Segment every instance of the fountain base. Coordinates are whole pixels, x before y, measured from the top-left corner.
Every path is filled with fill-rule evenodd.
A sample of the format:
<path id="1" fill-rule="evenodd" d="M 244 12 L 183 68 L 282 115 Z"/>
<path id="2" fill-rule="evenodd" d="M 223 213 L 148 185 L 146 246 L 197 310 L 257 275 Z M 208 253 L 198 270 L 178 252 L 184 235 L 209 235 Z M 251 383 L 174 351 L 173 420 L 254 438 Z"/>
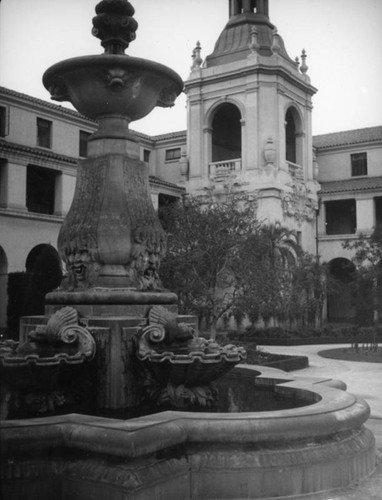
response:
<path id="1" fill-rule="evenodd" d="M 149 498 L 186 499 L 288 498 L 346 487 L 370 475 L 375 467 L 375 441 L 371 432 L 363 426 L 369 415 L 369 409 L 366 403 L 343 391 L 327 386 L 326 382 L 295 380 L 289 374 L 265 367 L 249 367 L 243 365 L 232 370 L 234 375 L 248 381 L 249 388 L 258 385 L 285 397 L 297 397 L 309 405 L 275 411 L 218 413 L 164 412 L 126 421 L 82 415 L 65 415 L 56 417 L 3 422 L 1 430 L 2 454 L 2 498 L 16 500 L 36 498 L 49 500 L 53 493 L 64 500 L 94 500 L 108 498 L 123 498 L 127 500 L 145 500 Z"/>
<path id="2" fill-rule="evenodd" d="M 50 315 L 60 310 L 64 306 L 74 306 L 79 315 L 81 324 L 90 332 L 94 340 L 97 354 L 92 362 L 90 383 L 95 395 L 92 405 L 87 412 L 99 414 L 107 412 L 113 413 L 124 411 L 129 415 L 129 411 L 139 408 L 145 396 L 144 389 L 141 384 L 136 382 L 141 378 L 140 368 L 136 363 L 134 339 L 139 331 L 147 322 L 146 312 L 156 303 L 161 304 L 165 303 L 167 308 L 176 313 L 176 295 L 171 293 L 143 292 L 128 290 L 101 290 L 97 289 L 84 292 L 63 292 L 49 294 L 46 309 L 47 316 L 37 316 L 23 317 L 20 324 L 20 344 L 26 342 L 30 333 L 35 330 L 44 326 L 48 321 Z M 197 319 L 193 316 L 178 316 L 178 320 L 196 328 Z"/>

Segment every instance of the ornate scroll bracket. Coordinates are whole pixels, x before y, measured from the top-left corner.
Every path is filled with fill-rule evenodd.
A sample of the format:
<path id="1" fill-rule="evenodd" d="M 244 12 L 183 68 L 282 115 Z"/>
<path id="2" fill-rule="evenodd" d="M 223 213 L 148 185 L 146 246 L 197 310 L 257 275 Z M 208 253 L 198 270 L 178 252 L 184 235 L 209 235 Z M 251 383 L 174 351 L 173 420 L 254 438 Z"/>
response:
<path id="1" fill-rule="evenodd" d="M 49 319 L 47 325 L 40 325 L 28 334 L 28 340 L 19 346 L 11 353 L 6 354 L 0 358 L 2 366 L 24 366 L 29 365 L 46 366 L 59 365 L 60 363 L 69 364 L 79 364 L 85 361 L 91 361 L 94 357 L 96 348 L 94 339 L 90 332 L 85 328 L 79 324 L 78 313 L 74 308 L 69 307 L 65 307 L 52 315 Z"/>

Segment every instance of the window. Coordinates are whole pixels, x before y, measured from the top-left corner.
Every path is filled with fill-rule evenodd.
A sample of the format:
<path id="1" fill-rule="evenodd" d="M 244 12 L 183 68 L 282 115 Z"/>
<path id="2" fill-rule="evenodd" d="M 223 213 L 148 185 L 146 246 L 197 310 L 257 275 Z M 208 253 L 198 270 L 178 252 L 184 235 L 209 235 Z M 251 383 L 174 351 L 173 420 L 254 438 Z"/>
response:
<path id="1" fill-rule="evenodd" d="M 143 154 L 143 161 L 147 163 L 149 163 L 150 157 L 150 155 L 151 151 L 149 150 L 144 149 Z"/>
<path id="2" fill-rule="evenodd" d="M 57 172 L 49 169 L 30 165 L 27 166 L 27 186 L 26 203 L 28 211 L 31 212 L 46 214 L 54 214 L 55 196 L 55 183 Z"/>
<path id="3" fill-rule="evenodd" d="M 375 210 L 375 227 L 379 230 L 381 230 L 382 228 L 382 197 L 376 197 L 374 198 Z"/>
<path id="4" fill-rule="evenodd" d="M 165 151 L 165 160 L 167 161 L 176 160 L 180 158 L 181 156 L 181 148 L 175 148 L 173 149 L 169 149 Z"/>
<path id="5" fill-rule="evenodd" d="M 91 134 L 87 132 L 83 131 L 79 131 L 79 156 L 82 157 L 86 158 L 88 154 L 88 139 Z"/>
<path id="6" fill-rule="evenodd" d="M 51 148 L 51 142 L 52 122 L 44 119 L 38 118 L 37 119 L 37 146 L 43 147 L 46 148 Z"/>
<path id="7" fill-rule="evenodd" d="M 287 110 L 285 121 L 286 145 L 286 160 L 296 164 L 296 157 L 297 159 L 296 150 L 296 126 L 294 118 L 291 110 Z"/>
<path id="8" fill-rule="evenodd" d="M 4 137 L 9 134 L 8 125 L 8 117 L 7 108 L 4 106 L 0 106 L 0 137 Z"/>
<path id="9" fill-rule="evenodd" d="M 6 160 L 0 158 L 0 207 L 2 207 L 6 206 L 7 196 L 7 186 L 5 180 L 6 171 L 6 167 L 7 163 Z"/>
<path id="10" fill-rule="evenodd" d="M 361 153 L 351 154 L 351 175 L 354 176 L 360 176 L 367 175 L 367 153 L 365 152 Z"/>
<path id="11" fill-rule="evenodd" d="M 356 204 L 354 199 L 330 201 L 325 202 L 326 214 L 326 232 L 328 235 L 341 234 L 354 234 L 356 231 Z"/>

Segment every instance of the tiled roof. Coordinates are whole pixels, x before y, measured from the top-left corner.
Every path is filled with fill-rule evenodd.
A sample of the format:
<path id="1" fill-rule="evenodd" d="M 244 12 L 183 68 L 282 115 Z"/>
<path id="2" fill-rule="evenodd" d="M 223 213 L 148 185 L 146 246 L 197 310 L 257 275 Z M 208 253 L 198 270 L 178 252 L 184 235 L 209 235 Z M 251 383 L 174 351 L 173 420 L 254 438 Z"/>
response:
<path id="1" fill-rule="evenodd" d="M 186 139 L 187 131 L 185 130 L 181 130 L 183 131 L 178 131 L 152 136 L 151 137 L 152 140 L 157 141 L 171 139 L 182 138 Z"/>
<path id="2" fill-rule="evenodd" d="M 15 143 L 2 139 L 0 139 L 0 150 L 7 152 L 19 152 L 24 153 L 33 157 L 38 157 L 48 159 L 55 160 L 67 163 L 67 164 L 76 165 L 78 159 L 73 157 L 56 153 L 50 150 L 33 147 Z"/>
<path id="3" fill-rule="evenodd" d="M 321 182 L 321 189 L 319 193 L 320 195 L 324 194 L 328 194 L 349 192 L 353 192 L 382 189 L 382 176 L 377 177 L 372 177 L 354 178 L 345 180 L 326 182 Z"/>
<path id="4" fill-rule="evenodd" d="M 150 184 L 154 184 L 163 186 L 171 188 L 181 192 L 181 191 L 185 191 L 185 188 L 177 185 L 177 184 L 162 180 L 155 176 L 149 175 Z"/>
<path id="5" fill-rule="evenodd" d="M 45 108 L 57 111 L 61 113 L 77 117 L 88 121 L 92 123 L 96 123 L 94 121 L 82 115 L 76 111 L 61 105 L 54 104 L 48 101 L 41 99 L 19 92 L 0 86 L 0 94 L 2 94 L 22 99 L 25 101 L 41 106 L 45 107 Z"/>
<path id="6" fill-rule="evenodd" d="M 382 141 L 382 126 L 377 126 L 375 127 L 371 127 L 359 129 L 338 132 L 314 136 L 313 139 L 313 146 L 319 149 L 329 148 L 331 147 L 364 143 L 376 142 L 377 141 Z"/>
<path id="7" fill-rule="evenodd" d="M 74 117 L 80 118 L 87 121 L 92 124 L 96 124 L 96 121 L 88 118 L 74 110 L 65 106 L 59 105 L 19 92 L 0 86 L 0 94 L 2 94 L 18 98 L 36 105 L 44 107 L 47 109 L 59 112 L 60 113 Z M 152 137 L 146 134 L 132 130 L 136 135 L 143 138 L 152 139 Z"/>

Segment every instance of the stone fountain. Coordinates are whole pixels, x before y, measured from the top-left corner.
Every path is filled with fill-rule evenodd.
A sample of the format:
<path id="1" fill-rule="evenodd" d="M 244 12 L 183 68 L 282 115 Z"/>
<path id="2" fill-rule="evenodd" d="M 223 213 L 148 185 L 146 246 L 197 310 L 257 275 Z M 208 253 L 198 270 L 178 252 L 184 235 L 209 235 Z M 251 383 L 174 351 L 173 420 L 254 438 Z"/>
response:
<path id="1" fill-rule="evenodd" d="M 123 54 L 137 31 L 133 7 L 125 0 L 102 0 L 96 7 L 93 34 L 101 39 L 105 54 L 69 59 L 50 67 L 42 79 L 54 100 L 71 102 L 80 113 L 99 122 L 99 129 L 90 137 L 88 159 L 79 161 L 75 197 L 60 232 L 58 246 L 68 272 L 60 288 L 46 296 L 46 316 L 22 318 L 20 342 L 3 345 L 0 354 L 0 370 L 6 382 L 2 397 L 3 422 L 1 427 L 2 491 L 4 499 L 75 499 L 112 499 L 271 498 L 302 494 L 343 487 L 372 473 L 375 465 L 374 436 L 363 426 L 369 415 L 368 405 L 343 391 L 343 384 L 333 381 L 302 381 L 276 370 L 241 366 L 229 371 L 246 357 L 243 349 L 232 346 L 223 347 L 198 337 L 195 317 L 177 315 L 177 296 L 162 288 L 158 271 L 167 240 L 151 203 L 147 167 L 139 159 L 138 144 L 128 124 L 146 115 L 156 106 L 171 106 L 182 89 L 182 79 L 163 65 Z M 30 404 L 19 404 L 27 389 Z M 266 401 L 259 412 L 259 398 Z"/>

